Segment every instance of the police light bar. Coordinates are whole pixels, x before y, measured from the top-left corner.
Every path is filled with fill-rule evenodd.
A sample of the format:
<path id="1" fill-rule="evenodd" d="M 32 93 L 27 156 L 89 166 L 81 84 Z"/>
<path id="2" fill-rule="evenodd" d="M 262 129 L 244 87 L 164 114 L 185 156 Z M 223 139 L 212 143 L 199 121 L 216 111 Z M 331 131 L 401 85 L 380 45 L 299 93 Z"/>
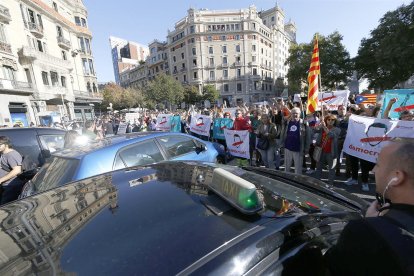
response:
<path id="1" fill-rule="evenodd" d="M 215 168 L 213 172 L 212 182 L 208 185 L 210 189 L 241 212 L 245 214 L 254 214 L 261 210 L 263 206 L 259 199 L 255 185 L 223 169 L 219 168 Z"/>

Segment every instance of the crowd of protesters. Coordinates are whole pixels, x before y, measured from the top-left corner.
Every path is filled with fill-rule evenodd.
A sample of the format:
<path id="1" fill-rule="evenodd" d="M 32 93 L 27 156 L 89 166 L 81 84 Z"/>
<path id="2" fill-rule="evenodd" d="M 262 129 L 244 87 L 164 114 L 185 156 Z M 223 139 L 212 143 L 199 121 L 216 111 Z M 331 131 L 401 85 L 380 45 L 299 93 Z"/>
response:
<path id="1" fill-rule="evenodd" d="M 333 184 L 336 177 L 341 175 L 340 166 L 344 155 L 342 151 L 348 127 L 348 120 L 351 114 L 373 117 L 377 117 L 381 106 L 372 106 L 368 108 L 361 104 L 355 104 L 354 100 L 350 97 L 348 106 L 339 106 L 337 110 L 330 111 L 323 105 L 323 110 L 306 115 L 304 105 L 300 102 L 286 101 L 280 98 L 274 98 L 271 103 L 260 105 L 249 105 L 243 104 L 237 107 L 232 115 L 220 107 L 197 109 L 193 106 L 188 110 L 175 111 L 174 116 L 180 116 L 181 132 L 191 134 L 205 140 L 214 140 L 226 146 L 225 140 L 215 139 L 211 136 L 201 136 L 190 132 L 191 114 L 202 114 L 212 117 L 212 122 L 217 118 L 232 118 L 232 130 L 249 130 L 250 152 L 250 160 L 242 158 L 237 158 L 237 164 L 241 166 L 247 165 L 262 166 L 273 169 L 280 170 L 282 157 L 284 156 L 284 171 L 290 171 L 293 164 L 295 174 L 305 173 L 320 178 L 323 170 L 328 169 L 328 183 Z M 93 120 L 87 121 L 82 125 L 77 123 L 72 124 L 65 140 L 65 147 L 70 147 L 73 143 L 76 132 L 85 136 L 90 140 L 97 140 L 116 135 L 121 124 L 126 127 L 124 131 L 128 133 L 150 131 L 155 131 L 159 114 L 170 113 L 166 110 L 146 110 L 141 112 L 132 120 L 127 120 L 124 114 L 115 113 L 102 115 Z M 361 171 L 361 190 L 369 191 L 368 181 L 369 173 L 376 164 L 353 156 L 345 156 L 345 175 L 347 179 L 346 185 L 359 185 L 359 171 Z M 400 113 L 400 120 L 413 120 L 413 114 L 407 110 Z M 398 99 L 392 99 L 387 106 L 383 117 L 387 118 L 392 106 Z M 321 151 L 318 160 L 314 159 L 314 152 L 317 147 Z M 58 124 L 53 127 L 65 128 L 63 124 Z M 261 144 L 265 140 L 265 147 Z M 306 168 L 309 161 L 310 167 Z"/>

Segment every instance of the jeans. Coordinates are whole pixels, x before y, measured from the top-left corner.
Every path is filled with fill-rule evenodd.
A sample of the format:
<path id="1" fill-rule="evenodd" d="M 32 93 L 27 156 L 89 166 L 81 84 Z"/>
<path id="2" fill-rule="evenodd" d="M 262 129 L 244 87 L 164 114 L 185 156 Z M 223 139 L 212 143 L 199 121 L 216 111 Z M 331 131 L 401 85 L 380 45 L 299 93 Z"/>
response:
<path id="1" fill-rule="evenodd" d="M 273 164 L 274 158 L 275 146 L 269 146 L 267 150 L 264 150 L 258 149 L 260 153 L 264 164 L 266 168 L 274 168 L 274 162 Z"/>
<path id="2" fill-rule="evenodd" d="M 334 180 L 335 176 L 335 169 L 337 161 L 337 156 L 333 156 L 333 154 L 331 153 L 326 153 L 322 151 L 319 162 L 318 162 L 317 166 L 317 170 L 314 178 L 321 179 L 322 169 L 327 163 L 328 166 L 329 172 L 328 181 L 329 179 L 329 184 L 333 185 Z"/>
<path id="3" fill-rule="evenodd" d="M 290 171 L 290 168 L 292 161 L 293 160 L 295 168 L 295 173 L 298 174 L 302 174 L 302 164 L 303 154 L 302 156 L 301 152 L 297 152 L 291 151 L 285 148 L 285 171 L 288 172 Z"/>

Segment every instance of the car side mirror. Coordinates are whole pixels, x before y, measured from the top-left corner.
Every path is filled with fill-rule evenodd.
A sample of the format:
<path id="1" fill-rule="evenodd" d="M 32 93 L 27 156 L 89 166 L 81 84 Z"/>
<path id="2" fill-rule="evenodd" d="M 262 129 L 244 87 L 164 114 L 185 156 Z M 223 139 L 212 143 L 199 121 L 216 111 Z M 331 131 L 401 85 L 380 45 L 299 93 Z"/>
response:
<path id="1" fill-rule="evenodd" d="M 45 159 L 50 158 L 51 157 L 51 153 L 50 150 L 42 150 L 42 154 Z"/>
<path id="2" fill-rule="evenodd" d="M 205 145 L 201 145 L 197 147 L 196 148 L 195 150 L 197 154 L 201 154 L 200 153 L 207 150 L 206 146 Z"/>

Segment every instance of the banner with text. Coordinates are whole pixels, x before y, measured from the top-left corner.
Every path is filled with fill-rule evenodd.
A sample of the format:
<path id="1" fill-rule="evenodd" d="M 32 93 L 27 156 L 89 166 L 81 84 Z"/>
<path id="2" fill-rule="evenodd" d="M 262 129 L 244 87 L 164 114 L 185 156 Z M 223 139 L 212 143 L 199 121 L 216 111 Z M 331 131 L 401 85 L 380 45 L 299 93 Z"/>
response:
<path id="1" fill-rule="evenodd" d="M 140 114 L 138 113 L 126 113 L 125 116 L 125 121 L 131 123 L 131 124 L 133 123 L 137 123 L 139 122 Z"/>
<path id="2" fill-rule="evenodd" d="M 223 115 L 225 112 L 229 112 L 230 113 L 230 117 L 234 119 L 235 117 L 235 112 L 237 108 L 223 108 Z"/>
<path id="3" fill-rule="evenodd" d="M 171 129 L 171 120 L 172 114 L 159 114 L 157 117 L 156 131 L 157 130 L 166 131 L 170 131 Z"/>
<path id="4" fill-rule="evenodd" d="M 233 126 L 233 120 L 229 118 L 217 118 L 214 120 L 213 131 L 213 138 L 218 139 L 225 140 L 224 129 L 231 129 Z"/>
<path id="5" fill-rule="evenodd" d="M 224 129 L 224 131 L 227 147 L 229 152 L 234 156 L 250 159 L 249 146 L 249 132 L 246 130 L 240 131 L 234 130 Z"/>
<path id="6" fill-rule="evenodd" d="M 208 116 L 199 114 L 195 114 L 197 115 L 191 117 L 190 130 L 191 132 L 204 136 L 210 136 L 211 118 Z"/>
<path id="7" fill-rule="evenodd" d="M 385 109 L 387 106 L 390 100 L 397 97 L 397 101 L 393 104 L 389 113 L 389 117 L 392 119 L 398 119 L 400 116 L 400 112 L 404 111 L 405 110 L 413 111 L 414 109 L 414 89 L 398 89 L 394 90 L 385 90 L 384 93 L 384 103 L 383 101 L 382 107 L 381 114 L 384 115 Z"/>
<path id="8" fill-rule="evenodd" d="M 381 150 L 392 138 L 397 137 L 414 138 L 414 121 L 397 121 L 352 115 L 349 119 L 348 130 L 343 149 L 345 153 L 375 163 L 379 153 Z"/>
<path id="9" fill-rule="evenodd" d="M 319 106 L 320 108 L 322 104 L 326 106 L 330 111 L 337 110 L 340 105 L 347 106 L 350 92 L 349 90 L 339 90 L 341 91 L 323 92 L 319 92 L 318 97 L 319 102 Z"/>

